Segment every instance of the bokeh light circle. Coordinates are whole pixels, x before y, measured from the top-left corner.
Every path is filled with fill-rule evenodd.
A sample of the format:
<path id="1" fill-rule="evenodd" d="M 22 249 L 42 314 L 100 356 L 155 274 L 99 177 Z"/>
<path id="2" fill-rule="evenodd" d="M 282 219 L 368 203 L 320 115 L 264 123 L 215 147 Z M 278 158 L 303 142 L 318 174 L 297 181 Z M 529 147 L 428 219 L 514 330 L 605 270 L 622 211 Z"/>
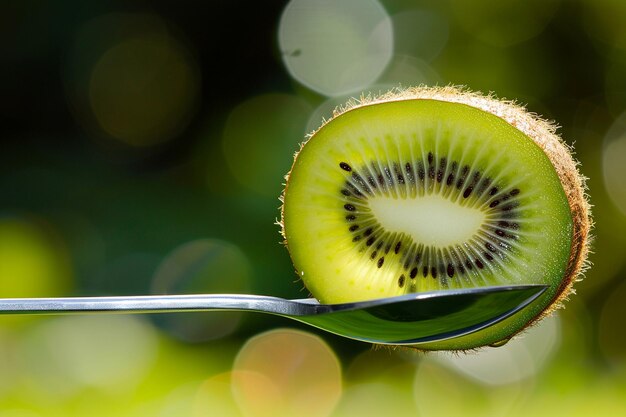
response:
<path id="1" fill-rule="evenodd" d="M 284 63 L 292 77 L 312 90 L 328 96 L 333 96 L 345 94 L 362 89 L 376 80 L 390 60 L 393 52 L 393 30 L 390 18 L 385 10 L 377 0 L 291 0 L 284 10 L 280 20 L 278 35 L 278 40 Z"/>
<path id="2" fill-rule="evenodd" d="M 438 355 L 437 359 L 445 365 L 450 367 L 460 373 L 481 383 L 494 386 L 514 383 L 521 380 L 536 376 L 548 362 L 560 344 L 560 323 L 558 315 L 554 315 L 529 329 L 522 335 L 511 340 L 502 346 L 495 348 L 486 348 L 477 352 L 464 355 Z"/>
<path id="3" fill-rule="evenodd" d="M 414 388 L 415 392 L 415 400 L 420 416 L 477 416 L 476 408 L 484 408 L 485 399 L 486 395 L 481 387 L 432 361 L 427 360 L 420 364 L 415 376 Z M 480 406 L 475 405 L 478 401 Z M 441 394 L 445 391 L 445 396 Z"/>
<path id="4" fill-rule="evenodd" d="M 248 188 L 268 197 L 276 198 L 282 190 L 285 175 L 290 168 L 293 161 L 293 155 L 299 148 L 299 144 L 304 140 L 306 123 L 311 107 L 303 100 L 297 96 L 285 94 L 266 94 L 254 97 L 238 105 L 230 112 L 223 132 L 222 141 L 224 156 L 230 171 L 238 182 Z"/>
<path id="5" fill-rule="evenodd" d="M 443 416 L 483 417 L 488 416 L 506 416 L 513 415 L 517 405 L 523 404 L 524 395 L 530 390 L 528 385 L 517 383 L 498 386 L 488 386 L 458 373 L 436 361 L 428 359 L 421 362 L 415 375 L 414 384 L 414 400 L 420 416 L 430 417 Z"/>
<path id="6" fill-rule="evenodd" d="M 90 79 L 89 94 L 92 111 L 102 130 L 112 137 L 132 146 L 140 147 L 154 145 L 167 140 L 178 134 L 186 124 L 195 104 L 199 87 L 199 73 L 184 46 L 171 37 L 158 34 L 146 34 L 125 40 L 107 50 L 95 65 Z"/>
<path id="7" fill-rule="evenodd" d="M 74 46 L 69 54 L 64 73 L 67 96 L 76 119 L 85 127 L 91 138 L 107 144 L 116 143 L 127 147 L 140 149 L 155 146 L 175 138 L 185 129 L 195 112 L 198 103 L 201 84 L 201 74 L 193 52 L 176 28 L 159 16 L 146 13 L 112 13 L 100 16 L 86 23 L 77 31 Z"/>
<path id="8" fill-rule="evenodd" d="M 233 395 L 245 417 L 276 416 L 309 416 L 322 417 L 330 415 L 341 396 L 342 388 L 341 367 L 332 349 L 318 337 L 301 331 L 279 329 L 267 332 L 252 338 L 241 348 L 234 362 L 232 380 Z"/>
<path id="9" fill-rule="evenodd" d="M 250 293 L 252 268 L 246 255 L 235 245 L 229 242 L 217 239 L 199 239 L 184 244 L 173 250 L 162 262 L 155 273 L 152 285 L 152 292 L 156 294 L 199 294 L 222 293 Z M 230 312 L 217 312 L 203 313 L 196 312 L 188 314 L 165 314 L 159 315 L 153 319 L 167 329 L 169 333 L 182 340 L 189 342 L 201 342 L 221 338 L 235 331 L 242 319 L 242 313 Z"/>
<path id="10" fill-rule="evenodd" d="M 34 389 L 37 395 L 62 398 L 89 387 L 116 394 L 122 393 L 137 386 L 147 373 L 156 356 L 158 341 L 154 330 L 146 321 L 134 316 L 101 315 L 103 316 L 69 316 L 42 321 L 23 338 L 21 348 L 24 371 L 37 385 Z"/>

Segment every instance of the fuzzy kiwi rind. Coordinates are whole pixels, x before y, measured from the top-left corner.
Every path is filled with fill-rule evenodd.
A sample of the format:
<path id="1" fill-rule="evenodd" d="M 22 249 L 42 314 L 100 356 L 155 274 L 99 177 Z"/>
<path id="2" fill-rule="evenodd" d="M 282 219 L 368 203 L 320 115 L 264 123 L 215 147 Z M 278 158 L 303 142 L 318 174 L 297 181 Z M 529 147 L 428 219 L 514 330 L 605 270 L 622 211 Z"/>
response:
<path id="1" fill-rule="evenodd" d="M 557 134 L 555 125 L 536 116 L 515 103 L 476 93 L 455 87 L 416 87 L 407 89 L 396 89 L 376 97 L 363 96 L 358 100 L 352 100 L 342 107 L 336 109 L 331 119 L 324 122 L 320 129 L 342 115 L 359 108 L 404 100 L 433 100 L 464 105 L 486 112 L 501 119 L 519 131 L 541 149 L 551 164 L 558 177 L 570 211 L 572 224 L 569 255 L 562 279 L 558 285 L 554 285 L 538 300 L 525 310 L 488 329 L 466 336 L 442 342 L 418 346 L 422 350 L 469 350 L 506 340 L 547 316 L 557 309 L 563 306 L 563 302 L 574 292 L 573 287 L 575 282 L 581 279 L 588 265 L 587 258 L 590 243 L 591 215 L 586 193 L 585 178 L 580 175 L 577 162 L 573 159 L 571 150 Z M 285 196 L 288 191 L 290 175 L 298 162 L 298 156 L 308 141 L 314 140 L 319 128 L 308 137 L 294 157 L 294 163 L 290 172 L 286 177 L 286 184 L 282 196 L 281 219 L 278 223 L 286 245 L 293 257 L 285 228 Z"/>

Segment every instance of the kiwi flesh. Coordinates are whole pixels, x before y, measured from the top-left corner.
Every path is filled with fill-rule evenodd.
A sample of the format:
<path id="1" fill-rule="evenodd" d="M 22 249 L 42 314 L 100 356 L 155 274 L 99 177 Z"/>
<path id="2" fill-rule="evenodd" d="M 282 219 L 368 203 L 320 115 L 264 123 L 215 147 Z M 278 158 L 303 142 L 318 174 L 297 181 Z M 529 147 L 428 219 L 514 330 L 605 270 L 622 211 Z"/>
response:
<path id="1" fill-rule="evenodd" d="M 513 284 L 547 284 L 550 288 L 531 306 L 494 326 L 467 336 L 419 347 L 423 349 L 465 350 L 503 342 L 561 306 L 586 267 L 591 220 L 584 182 L 569 149 L 555 132 L 555 126 L 530 113 L 518 105 L 453 87 L 420 87 L 394 91 L 378 97 L 362 97 L 335 111 L 334 116 L 310 136 L 296 155 L 283 192 L 280 226 L 296 271 L 309 291 L 323 303 L 341 303 L 425 291 Z"/>

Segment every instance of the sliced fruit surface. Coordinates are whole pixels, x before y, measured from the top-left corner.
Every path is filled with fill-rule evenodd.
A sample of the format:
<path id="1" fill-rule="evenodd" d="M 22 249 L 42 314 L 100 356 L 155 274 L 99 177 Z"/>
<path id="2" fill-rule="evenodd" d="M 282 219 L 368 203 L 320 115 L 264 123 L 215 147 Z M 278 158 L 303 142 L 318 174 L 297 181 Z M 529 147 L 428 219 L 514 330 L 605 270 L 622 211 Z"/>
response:
<path id="1" fill-rule="evenodd" d="M 557 285 L 564 276 L 570 254 L 572 235 L 572 218 L 567 198 L 555 169 L 546 155 L 529 137 L 497 116 L 467 105 L 434 100 L 403 100 L 360 107 L 342 114 L 318 130 L 302 149 L 293 166 L 284 196 L 284 233 L 294 264 L 308 290 L 322 302 L 336 303 L 396 295 L 410 292 L 518 283 L 544 283 Z"/>

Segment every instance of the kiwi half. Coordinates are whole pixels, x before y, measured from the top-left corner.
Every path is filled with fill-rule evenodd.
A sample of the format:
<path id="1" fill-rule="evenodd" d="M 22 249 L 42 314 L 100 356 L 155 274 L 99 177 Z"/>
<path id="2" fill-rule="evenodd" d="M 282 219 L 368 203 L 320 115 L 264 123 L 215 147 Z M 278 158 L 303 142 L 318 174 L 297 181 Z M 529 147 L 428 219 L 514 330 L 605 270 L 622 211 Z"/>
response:
<path id="1" fill-rule="evenodd" d="M 567 146 L 561 141 L 554 126 L 514 104 L 452 87 L 437 88 L 417 87 L 353 101 L 335 111 L 334 116 L 308 138 L 297 153 L 282 196 L 281 230 L 297 272 L 310 292 L 323 303 L 341 303 L 425 291 L 498 285 L 542 283 L 551 286 L 539 299 L 519 313 L 486 330 L 444 342 L 435 343 L 419 348 L 464 350 L 497 343 L 507 339 L 559 307 L 586 266 L 591 219 L 583 180 Z"/>

